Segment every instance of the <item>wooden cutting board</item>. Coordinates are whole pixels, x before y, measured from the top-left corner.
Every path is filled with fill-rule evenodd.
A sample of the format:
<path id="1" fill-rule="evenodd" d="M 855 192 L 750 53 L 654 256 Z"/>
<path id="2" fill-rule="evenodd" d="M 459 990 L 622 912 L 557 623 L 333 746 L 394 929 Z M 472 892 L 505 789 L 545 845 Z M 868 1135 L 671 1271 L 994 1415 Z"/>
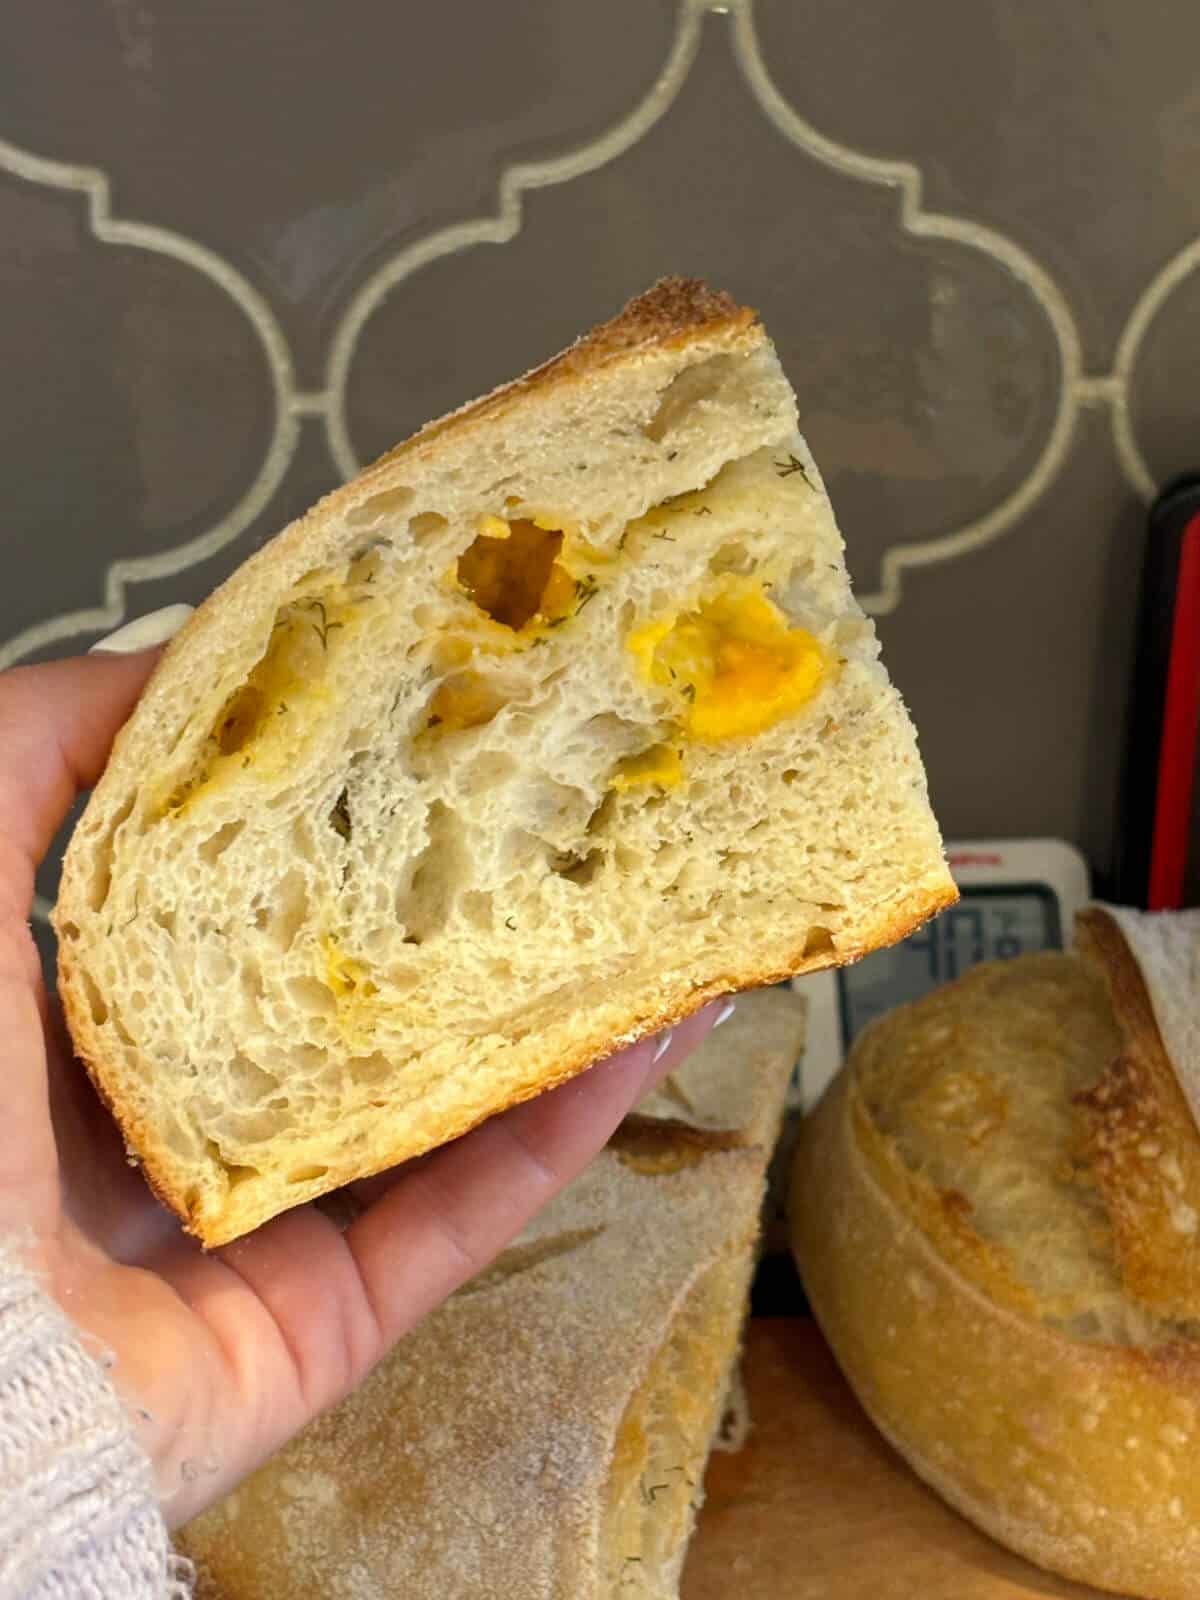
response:
<path id="1" fill-rule="evenodd" d="M 1001 1548 L 944 1505 L 906 1466 L 874 1430 L 841 1377 L 813 1321 L 803 1318 L 755 1318 L 749 1322 L 743 1370 L 753 1427 L 746 1445 L 738 1454 L 714 1453 L 705 1478 L 706 1500 L 688 1556 L 681 1590 L 682 1600 L 1047 1600 L 1112 1600 L 1096 1591 L 1047 1575 Z"/>

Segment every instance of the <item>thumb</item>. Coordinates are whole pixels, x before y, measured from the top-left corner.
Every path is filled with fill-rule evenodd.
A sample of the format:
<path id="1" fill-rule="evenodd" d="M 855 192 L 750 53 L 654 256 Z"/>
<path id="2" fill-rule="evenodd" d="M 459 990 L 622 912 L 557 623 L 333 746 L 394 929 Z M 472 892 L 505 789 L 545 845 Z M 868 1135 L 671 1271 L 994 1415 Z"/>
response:
<path id="1" fill-rule="evenodd" d="M 115 735 L 130 714 L 158 658 L 154 649 L 121 655 L 123 630 L 101 646 L 107 653 L 18 668 L 0 674 L 0 874 L 6 903 L 26 909 L 32 896 L 33 874 L 79 791 L 92 786 L 104 768 Z M 186 608 L 170 608 L 179 618 Z"/>

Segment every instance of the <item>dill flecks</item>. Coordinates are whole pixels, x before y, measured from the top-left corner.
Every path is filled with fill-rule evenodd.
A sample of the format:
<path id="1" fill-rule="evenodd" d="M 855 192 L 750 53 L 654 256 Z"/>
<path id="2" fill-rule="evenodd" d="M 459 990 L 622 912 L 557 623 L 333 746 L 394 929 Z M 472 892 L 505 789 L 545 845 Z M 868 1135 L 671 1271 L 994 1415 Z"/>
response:
<path id="1" fill-rule="evenodd" d="M 790 476 L 798 472 L 806 485 L 811 490 L 814 486 L 802 462 L 794 454 L 790 453 L 784 462 L 774 461 L 777 475 L 782 478 Z"/>
<path id="2" fill-rule="evenodd" d="M 319 613 L 319 621 L 313 620 L 312 625 L 317 633 L 323 649 L 328 649 L 328 637 L 330 632 L 343 627 L 343 623 L 339 621 L 329 621 L 325 602 L 315 597 L 302 603 L 304 609 Z"/>

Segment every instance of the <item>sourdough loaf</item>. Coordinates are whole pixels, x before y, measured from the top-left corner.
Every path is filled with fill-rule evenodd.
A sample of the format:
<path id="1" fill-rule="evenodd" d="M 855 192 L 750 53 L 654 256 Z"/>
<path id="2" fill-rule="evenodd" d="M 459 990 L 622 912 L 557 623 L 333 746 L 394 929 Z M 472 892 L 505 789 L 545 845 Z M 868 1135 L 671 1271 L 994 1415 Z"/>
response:
<path id="1" fill-rule="evenodd" d="M 870 1415 L 922 1477 L 969 1518 L 1010 1548 L 1069 1578 L 1153 1600 L 1197 1600 L 1200 1584 L 1200 1138 L 1163 1036 L 1195 1012 L 1200 993 L 1177 986 L 1177 974 L 1196 970 L 1200 914 L 1151 916 L 1095 908 L 1080 916 L 1077 953 L 1045 953 L 987 966 L 870 1026 L 805 1129 L 794 1169 L 791 1227 L 805 1286 L 835 1354 Z"/>
<path id="2" fill-rule="evenodd" d="M 67 851 L 57 911 L 61 990 L 76 1045 L 155 1188 L 206 1244 L 224 1243 L 281 1210 L 427 1150 L 724 992 L 853 958 L 906 932 L 953 897 L 909 720 L 879 661 L 873 630 L 852 599 L 839 535 L 817 469 L 796 431 L 795 401 L 761 325 L 724 295 L 671 280 L 545 367 L 417 435 L 318 506 L 240 569 L 175 639 L 122 736 Z"/>

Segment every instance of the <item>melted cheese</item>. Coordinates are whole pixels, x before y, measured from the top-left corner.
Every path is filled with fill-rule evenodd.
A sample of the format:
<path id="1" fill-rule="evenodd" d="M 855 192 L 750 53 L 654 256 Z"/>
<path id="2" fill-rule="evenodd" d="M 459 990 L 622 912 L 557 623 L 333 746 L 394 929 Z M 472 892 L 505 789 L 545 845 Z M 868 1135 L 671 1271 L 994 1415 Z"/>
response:
<path id="1" fill-rule="evenodd" d="M 671 612 L 631 631 L 626 641 L 645 680 L 670 691 L 680 702 L 680 720 L 686 735 L 705 742 L 755 734 L 800 710 L 814 697 L 832 668 L 829 653 L 809 631 L 793 627 L 755 579 L 730 577 L 719 582 L 691 609 Z"/>
<path id="2" fill-rule="evenodd" d="M 362 963 L 343 952 L 331 936 L 326 936 L 321 943 L 324 966 L 324 982 L 334 996 L 339 1031 L 350 1048 L 359 1048 L 369 1041 L 379 992 L 377 985 L 372 981 Z"/>
<path id="3" fill-rule="evenodd" d="M 329 699 L 325 681 L 330 656 L 355 621 L 355 608 L 342 585 L 300 596 L 279 612 L 266 650 L 243 684 L 228 697 L 207 737 L 204 755 L 193 774 L 164 800 L 161 811 L 180 814 L 200 797 L 248 769 L 265 778 L 278 777 L 296 757 L 298 743 L 311 725 L 312 709 Z"/>
<path id="4" fill-rule="evenodd" d="M 621 793 L 637 787 L 656 786 L 666 789 L 676 787 L 683 779 L 682 760 L 677 750 L 666 744 L 658 744 L 623 760 L 615 770 L 610 781 L 611 787 Z"/>

